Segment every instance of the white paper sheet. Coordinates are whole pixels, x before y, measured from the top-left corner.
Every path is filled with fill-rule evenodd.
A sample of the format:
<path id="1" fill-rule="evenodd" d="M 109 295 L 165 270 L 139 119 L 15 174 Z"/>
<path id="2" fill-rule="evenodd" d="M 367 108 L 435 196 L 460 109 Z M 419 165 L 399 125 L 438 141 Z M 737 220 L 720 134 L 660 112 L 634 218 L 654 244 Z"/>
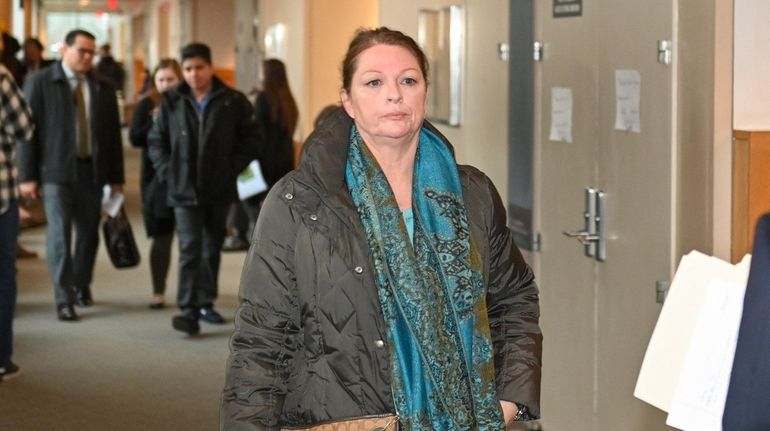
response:
<path id="1" fill-rule="evenodd" d="M 263 176 L 260 164 L 257 160 L 253 160 L 246 169 L 243 170 L 237 179 L 237 189 L 239 197 L 242 200 L 266 191 L 268 188 L 267 184 Z"/>
<path id="2" fill-rule="evenodd" d="M 670 426 L 687 431 L 722 431 L 722 419 L 730 378 L 741 318 L 746 284 L 733 281 L 714 279 L 707 286 L 705 299 L 699 314 L 695 329 L 692 337 L 666 423 Z"/>
<path id="3" fill-rule="evenodd" d="M 102 211 L 111 217 L 115 217 L 118 213 L 122 207 L 124 202 L 125 198 L 123 193 L 112 193 L 110 185 L 105 185 L 103 189 L 102 202 Z"/>
<path id="4" fill-rule="evenodd" d="M 640 115 L 640 94 L 641 80 L 640 73 L 635 70 L 615 70 L 616 86 L 616 112 L 615 129 L 639 133 L 641 132 Z"/>
<path id="5" fill-rule="evenodd" d="M 649 343 L 641 368 L 635 389 L 634 396 L 666 412 L 670 410 L 679 379 L 683 371 L 691 339 L 695 336 L 697 322 L 708 295 L 707 285 L 714 279 L 737 283 L 745 287 L 751 260 L 748 254 L 737 266 L 696 251 L 693 251 L 683 257 L 678 267 Z"/>
<path id="6" fill-rule="evenodd" d="M 572 143 L 572 109 L 573 103 L 572 96 L 572 92 L 570 88 L 560 87 L 552 87 L 551 92 L 551 117 L 550 140 Z"/>

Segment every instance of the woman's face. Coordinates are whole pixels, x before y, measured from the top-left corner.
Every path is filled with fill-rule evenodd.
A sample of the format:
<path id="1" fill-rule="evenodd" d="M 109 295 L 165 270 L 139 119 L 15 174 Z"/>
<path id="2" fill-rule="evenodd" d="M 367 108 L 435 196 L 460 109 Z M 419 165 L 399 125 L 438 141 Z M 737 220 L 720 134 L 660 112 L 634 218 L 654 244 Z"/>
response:
<path id="1" fill-rule="evenodd" d="M 179 83 L 179 79 L 172 68 L 164 68 L 158 70 L 155 75 L 154 80 L 155 85 L 158 91 L 162 93 Z"/>
<path id="2" fill-rule="evenodd" d="M 399 142 L 407 143 L 417 136 L 425 116 L 426 82 L 416 58 L 405 48 L 399 46 L 379 44 L 364 50 L 357 58 L 355 71 L 352 77 L 349 91 L 342 90 L 341 100 L 346 112 L 353 118 L 358 129 L 365 142 L 372 144 Z"/>

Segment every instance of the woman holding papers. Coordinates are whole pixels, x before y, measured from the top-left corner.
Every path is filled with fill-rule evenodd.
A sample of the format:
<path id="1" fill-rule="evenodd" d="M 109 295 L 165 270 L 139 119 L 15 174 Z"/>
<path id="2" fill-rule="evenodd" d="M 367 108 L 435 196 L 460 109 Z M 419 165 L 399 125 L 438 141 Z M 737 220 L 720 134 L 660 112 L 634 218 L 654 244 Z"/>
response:
<path id="1" fill-rule="evenodd" d="M 152 74 L 152 88 L 139 102 L 134 111 L 129 131 L 129 138 L 133 146 L 142 148 L 141 189 L 144 223 L 148 237 L 152 238 L 150 250 L 150 264 L 153 293 L 153 297 L 149 306 L 152 310 L 164 308 L 165 300 L 166 279 L 169 269 L 174 228 L 173 211 L 167 206 L 165 188 L 156 178 L 155 171 L 147 153 L 147 136 L 153 124 L 162 93 L 178 84 L 182 78 L 181 67 L 175 59 L 162 59 Z"/>
<path id="2" fill-rule="evenodd" d="M 279 59 L 269 59 L 264 62 L 264 72 L 263 89 L 257 97 L 255 110 L 258 120 L 263 127 L 265 138 L 261 152 L 260 165 L 265 181 L 270 188 L 282 177 L 294 168 L 294 149 L 292 137 L 298 121 L 298 109 L 290 89 L 284 64 Z M 251 228 L 255 225 L 261 204 L 268 191 L 243 200 Z"/>

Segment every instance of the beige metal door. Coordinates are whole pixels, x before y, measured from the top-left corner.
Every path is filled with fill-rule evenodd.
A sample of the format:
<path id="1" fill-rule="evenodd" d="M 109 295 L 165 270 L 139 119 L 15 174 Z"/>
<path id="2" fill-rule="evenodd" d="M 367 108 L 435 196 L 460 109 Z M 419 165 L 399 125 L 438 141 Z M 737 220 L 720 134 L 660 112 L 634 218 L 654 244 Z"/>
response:
<path id="1" fill-rule="evenodd" d="M 655 302 L 655 282 L 670 279 L 672 264 L 672 219 L 674 102 L 674 66 L 658 63 L 657 40 L 673 40 L 675 1 L 603 0 L 582 0 L 582 17 L 553 18 L 551 1 L 537 2 L 536 38 L 545 44 L 543 61 L 537 67 L 537 90 L 540 109 L 540 160 L 537 217 L 542 238 L 539 269 L 542 298 L 542 321 L 545 338 L 543 397 L 543 421 L 545 430 L 666 430 L 664 414 L 633 397 L 633 389 L 645 349 L 661 306 Z M 606 259 L 602 262 L 585 255 L 583 244 L 561 233 L 583 229 L 585 207 L 584 188 L 597 188 L 605 193 Z M 634 70 L 640 74 L 640 133 L 615 129 L 616 101 L 615 70 Z M 572 143 L 549 141 L 552 87 L 567 87 L 573 92 Z"/>

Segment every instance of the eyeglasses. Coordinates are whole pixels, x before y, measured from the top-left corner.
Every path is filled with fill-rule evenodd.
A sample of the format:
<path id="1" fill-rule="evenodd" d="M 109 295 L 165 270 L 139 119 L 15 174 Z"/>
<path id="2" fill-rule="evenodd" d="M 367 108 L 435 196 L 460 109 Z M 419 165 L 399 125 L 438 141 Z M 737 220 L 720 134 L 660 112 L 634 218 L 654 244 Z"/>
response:
<path id="1" fill-rule="evenodd" d="M 93 57 L 95 54 L 95 50 L 86 48 L 78 47 L 73 47 L 78 53 L 81 57 L 84 57 L 88 55 Z"/>

